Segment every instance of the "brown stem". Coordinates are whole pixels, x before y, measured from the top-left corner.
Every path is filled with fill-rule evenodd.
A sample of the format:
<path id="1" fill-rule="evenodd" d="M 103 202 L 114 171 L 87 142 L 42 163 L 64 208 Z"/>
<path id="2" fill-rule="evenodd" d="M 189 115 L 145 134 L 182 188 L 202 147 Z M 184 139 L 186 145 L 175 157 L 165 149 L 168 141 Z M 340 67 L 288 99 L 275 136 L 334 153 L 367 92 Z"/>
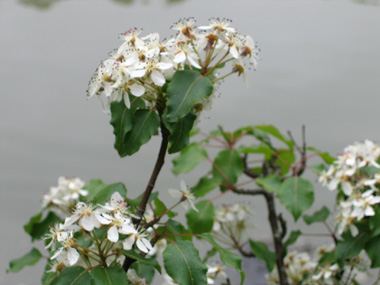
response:
<path id="1" fill-rule="evenodd" d="M 278 220 L 275 206 L 274 195 L 262 189 L 249 190 L 245 190 L 233 189 L 232 191 L 238 194 L 258 195 L 262 195 L 265 197 L 267 204 L 269 216 L 269 219 L 271 227 L 273 239 L 275 247 L 276 255 L 276 260 L 278 271 L 279 276 L 280 284 L 283 285 L 289 284 L 287 280 L 287 277 L 283 260 L 284 256 L 284 247 L 282 241 L 282 234 L 279 228 L 278 224 Z"/>
<path id="2" fill-rule="evenodd" d="M 160 148 L 156 163 L 151 175 L 150 179 L 146 187 L 145 191 L 138 208 L 137 215 L 140 219 L 135 219 L 136 229 L 141 221 L 141 218 L 145 212 L 147 203 L 155 185 L 155 183 L 162 167 L 164 164 L 165 156 L 167 151 L 168 143 L 168 138 L 170 134 L 165 126 L 161 120 L 160 128 L 161 126 L 162 139 Z M 123 268 L 126 273 L 129 268 L 135 261 L 134 259 L 127 257 L 126 258 L 123 264 Z"/>

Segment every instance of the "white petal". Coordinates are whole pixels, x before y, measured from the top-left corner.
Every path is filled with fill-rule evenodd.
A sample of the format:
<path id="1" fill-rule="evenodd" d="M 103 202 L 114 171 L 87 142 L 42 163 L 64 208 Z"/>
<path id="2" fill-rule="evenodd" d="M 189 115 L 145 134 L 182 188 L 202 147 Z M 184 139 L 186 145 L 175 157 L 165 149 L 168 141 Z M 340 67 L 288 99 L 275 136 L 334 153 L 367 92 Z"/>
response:
<path id="1" fill-rule="evenodd" d="M 119 238 L 119 234 L 116 226 L 115 225 L 113 226 L 109 229 L 107 233 L 107 237 L 110 241 L 115 242 L 117 242 Z"/>
<path id="2" fill-rule="evenodd" d="M 195 58 L 189 55 L 188 58 L 188 59 L 192 66 L 197 67 L 195 68 L 201 69 L 201 67 L 198 62 Z"/>
<path id="3" fill-rule="evenodd" d="M 58 249 L 55 253 L 50 259 L 54 259 L 58 257 L 56 256 L 59 256 L 64 248 L 62 247 Z"/>
<path id="4" fill-rule="evenodd" d="M 180 183 L 180 189 L 183 191 L 187 191 L 188 189 L 188 188 L 184 180 L 181 180 Z"/>
<path id="5" fill-rule="evenodd" d="M 375 214 L 375 213 L 372 207 L 368 206 L 365 210 L 364 214 L 366 215 L 364 216 L 374 216 Z"/>
<path id="6" fill-rule="evenodd" d="M 79 216 L 78 215 L 74 215 L 65 219 L 64 227 L 66 228 L 66 227 L 71 225 L 76 222 L 79 218 Z"/>
<path id="7" fill-rule="evenodd" d="M 237 59 L 238 57 L 239 59 L 239 54 L 238 50 L 237 50 L 235 45 L 234 45 L 230 47 L 230 52 L 233 57 Z"/>
<path id="8" fill-rule="evenodd" d="M 124 224 L 119 230 L 120 233 L 123 234 L 127 234 L 125 235 L 131 234 L 135 234 L 137 233 L 136 229 L 132 226 L 127 224 Z"/>
<path id="9" fill-rule="evenodd" d="M 143 238 L 141 239 L 144 245 L 145 245 L 148 250 L 152 250 L 153 248 L 150 242 L 145 238 Z"/>
<path id="10" fill-rule="evenodd" d="M 168 192 L 171 197 L 175 198 L 182 197 L 182 195 L 183 195 L 181 191 L 174 189 L 168 189 Z"/>
<path id="11" fill-rule="evenodd" d="M 115 207 L 120 205 L 120 204 L 124 203 L 124 199 L 123 198 L 120 194 L 119 192 L 114 192 L 111 197 L 111 206 Z"/>
<path id="12" fill-rule="evenodd" d="M 127 93 L 124 97 L 124 103 L 125 105 L 129 110 L 130 106 L 130 102 L 128 94 Z"/>
<path id="13" fill-rule="evenodd" d="M 136 70 L 131 73 L 131 78 L 139 78 L 144 76 L 146 72 L 146 70 L 144 69 L 140 69 L 142 70 Z"/>
<path id="14" fill-rule="evenodd" d="M 81 222 L 79 222 L 82 227 L 87 231 L 92 231 L 94 229 L 94 225 L 92 220 L 91 217 L 92 216 L 84 215 L 82 219 L 79 221 Z"/>
<path id="15" fill-rule="evenodd" d="M 184 52 L 183 51 L 175 55 L 174 60 L 172 60 L 176 63 L 181 63 L 185 61 L 186 60 L 186 56 Z"/>
<path id="16" fill-rule="evenodd" d="M 135 236 L 133 233 L 131 236 L 124 240 L 123 244 L 123 248 L 126 250 L 130 250 L 132 248 L 135 241 Z"/>
<path id="17" fill-rule="evenodd" d="M 67 256 L 70 266 L 74 265 L 78 260 L 79 258 L 79 254 L 74 248 L 70 247 L 69 247 L 67 251 Z"/>
<path id="18" fill-rule="evenodd" d="M 138 239 L 136 242 L 136 244 L 138 248 L 139 249 L 143 252 L 148 253 L 149 251 L 145 245 L 141 240 L 142 239 Z"/>
<path id="19" fill-rule="evenodd" d="M 131 90 L 132 95 L 139 97 L 143 95 L 144 95 L 145 91 L 145 88 L 142 86 L 138 84 L 133 84 L 129 86 L 130 92 Z"/>
<path id="20" fill-rule="evenodd" d="M 153 70 L 151 74 L 151 78 L 155 85 L 159 86 L 163 86 L 164 85 L 166 81 L 165 82 L 165 77 L 159 72 L 155 70 Z"/>

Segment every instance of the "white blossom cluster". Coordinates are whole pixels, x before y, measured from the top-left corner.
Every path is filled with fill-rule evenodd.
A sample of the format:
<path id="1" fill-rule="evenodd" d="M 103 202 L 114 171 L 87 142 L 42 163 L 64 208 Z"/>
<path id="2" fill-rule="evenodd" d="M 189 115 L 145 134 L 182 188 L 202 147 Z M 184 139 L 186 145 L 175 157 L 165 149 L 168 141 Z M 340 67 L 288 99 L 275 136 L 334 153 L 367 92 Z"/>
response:
<path id="1" fill-rule="evenodd" d="M 80 196 L 87 196 L 88 191 L 83 189 L 85 182 L 79 178 L 67 178 L 62 176 L 58 178 L 58 185 L 53 187 L 49 188 L 42 198 L 42 208 L 53 206 L 58 208 L 64 211 L 68 211 L 73 207 L 74 207 L 79 200 Z"/>
<path id="2" fill-rule="evenodd" d="M 118 192 L 114 192 L 111 197 L 110 202 L 103 205 L 94 206 L 83 202 L 78 202 L 72 215 L 66 218 L 64 224 L 59 224 L 50 229 L 50 233 L 44 238 L 51 241 L 46 247 L 51 249 L 54 253 L 51 257 L 52 260 L 56 259 L 61 266 L 72 266 L 78 264 L 80 256 L 82 256 L 82 262 L 90 266 L 92 260 L 97 260 L 98 258 L 94 252 L 111 253 L 113 249 L 120 251 L 120 247 L 126 250 L 130 250 L 135 244 L 141 252 L 149 253 L 153 248 L 146 233 L 140 232 L 133 226 L 132 219 L 133 215 L 129 210 L 122 196 Z M 73 233 L 80 232 L 84 237 L 94 239 L 90 248 L 82 248 L 76 241 Z M 107 227 L 106 240 L 108 241 L 100 244 L 97 236 L 93 231 L 105 226 Z M 115 255 L 110 254 L 107 263 L 116 262 Z M 60 244 L 56 250 L 56 243 Z"/>
<path id="3" fill-rule="evenodd" d="M 298 251 L 289 252 L 284 259 L 284 264 L 289 284 L 299 284 L 322 285 L 331 285 L 338 284 L 338 280 L 336 277 L 342 272 L 337 263 L 326 263 L 318 264 L 318 262 L 325 253 L 333 249 L 334 245 L 328 246 L 321 246 L 317 248 L 313 260 L 308 252 L 296 252 Z M 361 272 L 366 272 L 366 262 L 362 256 L 358 255 L 345 263 L 346 272 L 351 272 L 346 276 L 338 276 L 342 280 L 346 280 L 346 284 L 353 284 L 351 280 Z M 272 273 L 266 274 L 266 279 L 269 284 L 279 284 L 279 278 L 276 266 Z"/>
<path id="4" fill-rule="evenodd" d="M 367 139 L 363 142 L 356 143 L 345 148 L 342 154 L 338 156 L 337 160 L 333 163 L 327 171 L 323 171 L 319 177 L 319 181 L 330 190 L 341 190 L 342 196 L 338 202 L 337 213 L 337 230 L 340 235 L 347 229 L 351 230 L 351 235 L 356 236 L 359 232 L 354 223 L 363 219 L 363 218 L 375 215 L 374 209 L 379 206 L 380 200 L 379 192 L 380 180 L 380 167 L 379 163 L 380 155 L 380 146 Z"/>
<path id="5" fill-rule="evenodd" d="M 246 232 L 248 228 L 252 227 L 248 222 L 249 216 L 253 215 L 253 213 L 248 206 L 238 203 L 228 205 L 223 205 L 216 207 L 215 211 L 214 222 L 212 231 L 213 237 L 226 245 L 235 247 L 241 244 L 247 236 Z"/>
<path id="6" fill-rule="evenodd" d="M 194 18 L 186 18 L 180 20 L 171 27 L 177 33 L 173 38 L 162 40 L 157 32 L 142 37 L 141 30 L 131 29 L 121 34 L 120 38 L 123 42 L 119 48 L 110 53 L 109 57 L 101 62 L 90 82 L 87 92 L 89 97 L 104 94 L 107 103 L 103 106 L 108 109 L 111 101 L 119 101 L 124 97 L 125 104 L 128 108 L 130 103 L 128 94 L 142 98 L 149 106 L 154 105 L 158 94 L 165 83 L 170 80 L 175 72 L 186 68 L 199 70 L 204 75 L 215 74 L 215 69 L 224 67 L 227 62 L 231 62 L 231 72 L 227 76 L 233 73 L 244 74 L 250 65 L 256 67 L 258 59 L 257 55 L 258 49 L 252 37 L 239 34 L 235 28 L 230 27 L 231 20 L 215 18 L 211 19 L 209 25 L 196 27 Z"/>

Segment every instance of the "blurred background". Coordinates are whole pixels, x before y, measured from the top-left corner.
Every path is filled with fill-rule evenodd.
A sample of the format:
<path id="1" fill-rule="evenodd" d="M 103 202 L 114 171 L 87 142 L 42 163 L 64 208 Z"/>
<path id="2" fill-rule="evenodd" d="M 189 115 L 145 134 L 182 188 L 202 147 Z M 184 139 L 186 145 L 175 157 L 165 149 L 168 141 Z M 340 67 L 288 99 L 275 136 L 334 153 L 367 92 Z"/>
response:
<path id="1" fill-rule="evenodd" d="M 114 138 L 107 114 L 102 113 L 100 102 L 95 98 L 87 101 L 85 92 L 89 80 L 101 60 L 107 57 L 108 52 L 121 45 L 117 35 L 132 27 L 143 28 L 145 33 L 158 32 L 165 38 L 173 34 L 169 27 L 181 17 L 196 17 L 198 25 L 207 25 L 209 17 L 225 17 L 234 20 L 233 25 L 240 33 L 252 35 L 261 49 L 261 61 L 256 71 L 246 72 L 249 88 L 245 88 L 241 78 L 228 78 L 219 89 L 220 94 L 211 111 L 203 114 L 198 127 L 207 132 L 222 124 L 227 131 L 249 124 L 275 124 L 283 133 L 290 129 L 297 140 L 301 138 L 301 126 L 306 124 L 307 144 L 337 155 L 346 145 L 359 140 L 369 139 L 380 142 L 379 122 L 380 88 L 380 9 L 378 0 L 249 1 L 245 0 L 173 0 L 169 1 L 137 0 L 0 0 L 0 196 L 1 229 L 0 234 L 0 284 L 39 284 L 44 264 L 26 268 L 18 274 L 5 274 L 9 261 L 28 252 L 32 246 L 29 237 L 23 230 L 23 226 L 40 208 L 41 195 L 50 187 L 55 186 L 60 175 L 85 179 L 100 178 L 106 183 L 122 182 L 126 184 L 130 198 L 138 196 L 145 187 L 159 148 L 159 138 L 154 138 L 134 156 L 120 159 L 113 147 Z M 170 204 L 172 200 L 166 197 L 167 188 L 178 188 L 182 177 L 190 186 L 195 184 L 201 170 L 177 178 L 170 172 L 172 156 L 168 156 L 156 186 L 162 198 Z M 267 213 L 260 197 L 248 202 L 254 211 L 252 237 L 256 240 L 271 240 L 269 226 L 264 223 Z M 335 194 L 316 185 L 316 203 L 309 213 L 319 209 L 323 202 L 332 208 Z M 259 263 L 259 270 L 247 272 L 247 284 L 263 284 L 262 274 L 266 267 Z M 331 242 L 327 239 L 301 238 L 300 244 Z M 231 194 L 216 203 L 242 199 Z M 311 232 L 325 232 L 325 228 L 318 226 L 305 230 Z M 297 225 L 289 224 L 289 231 L 304 227 L 301 221 Z M 250 261 L 244 261 L 244 267 L 249 269 Z M 309 178 L 316 182 L 316 177 L 310 174 Z"/>

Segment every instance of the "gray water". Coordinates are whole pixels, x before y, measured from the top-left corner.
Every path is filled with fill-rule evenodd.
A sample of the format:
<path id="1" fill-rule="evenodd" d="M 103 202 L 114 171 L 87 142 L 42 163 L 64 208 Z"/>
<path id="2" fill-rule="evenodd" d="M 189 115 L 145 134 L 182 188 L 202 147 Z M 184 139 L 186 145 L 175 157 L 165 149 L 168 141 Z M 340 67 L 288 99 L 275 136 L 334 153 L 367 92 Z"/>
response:
<path id="1" fill-rule="evenodd" d="M 59 1 L 45 11 L 10 0 L 1 0 L 0 5 L 0 88 L 1 95 L 0 114 L 0 213 L 1 221 L 0 284 L 39 284 L 43 261 L 39 266 L 25 269 L 17 274 L 5 274 L 9 260 L 21 256 L 31 249 L 30 239 L 23 231 L 23 226 L 32 214 L 38 213 L 41 196 L 47 188 L 56 184 L 59 175 L 78 176 L 87 180 L 100 177 L 107 183 L 122 181 L 126 184 L 131 197 L 139 195 L 144 188 L 158 151 L 159 141 L 156 137 L 132 157 L 121 159 L 113 149 L 113 136 L 108 116 L 102 113 L 100 104 L 97 99 L 86 100 L 85 91 L 89 80 L 98 64 L 111 50 L 119 45 L 118 34 L 132 27 L 144 28 L 145 33 L 159 32 L 165 36 L 170 36 L 169 26 L 181 17 L 195 16 L 199 24 L 205 24 L 208 18 L 214 16 L 232 18 L 235 26 L 242 34 L 250 34 L 260 44 L 262 58 L 257 71 L 247 74 L 249 89 L 245 88 L 240 78 L 228 78 L 220 89 L 222 95 L 215 103 L 212 110 L 203 116 L 199 126 L 206 132 L 221 124 L 228 130 L 250 124 L 274 124 L 282 131 L 291 130 L 296 138 L 300 138 L 302 125 L 306 124 L 308 144 L 335 154 L 354 141 L 366 139 L 380 141 L 379 125 L 380 55 L 380 8 L 375 1 L 229 1 L 219 0 L 211 1 L 189 0 L 169 6 L 163 1 L 135 1 L 129 6 L 110 1 Z M 181 177 L 191 186 L 197 182 L 196 174 L 174 177 L 170 172 L 172 157 L 169 157 L 156 186 L 166 201 L 166 189 L 178 187 Z M 268 225 L 259 221 L 267 214 L 259 197 L 251 202 L 256 218 L 252 238 L 262 240 L 270 238 Z M 323 202 L 332 207 L 333 195 L 325 189 L 316 186 L 316 210 Z M 326 232 L 323 228 L 316 227 L 308 232 Z M 251 272 L 245 284 L 254 284 Z M 300 239 L 305 244 L 311 244 L 311 239 Z M 290 229 L 303 227 L 299 225 L 289 225 Z M 224 198 L 240 200 L 232 195 Z"/>

